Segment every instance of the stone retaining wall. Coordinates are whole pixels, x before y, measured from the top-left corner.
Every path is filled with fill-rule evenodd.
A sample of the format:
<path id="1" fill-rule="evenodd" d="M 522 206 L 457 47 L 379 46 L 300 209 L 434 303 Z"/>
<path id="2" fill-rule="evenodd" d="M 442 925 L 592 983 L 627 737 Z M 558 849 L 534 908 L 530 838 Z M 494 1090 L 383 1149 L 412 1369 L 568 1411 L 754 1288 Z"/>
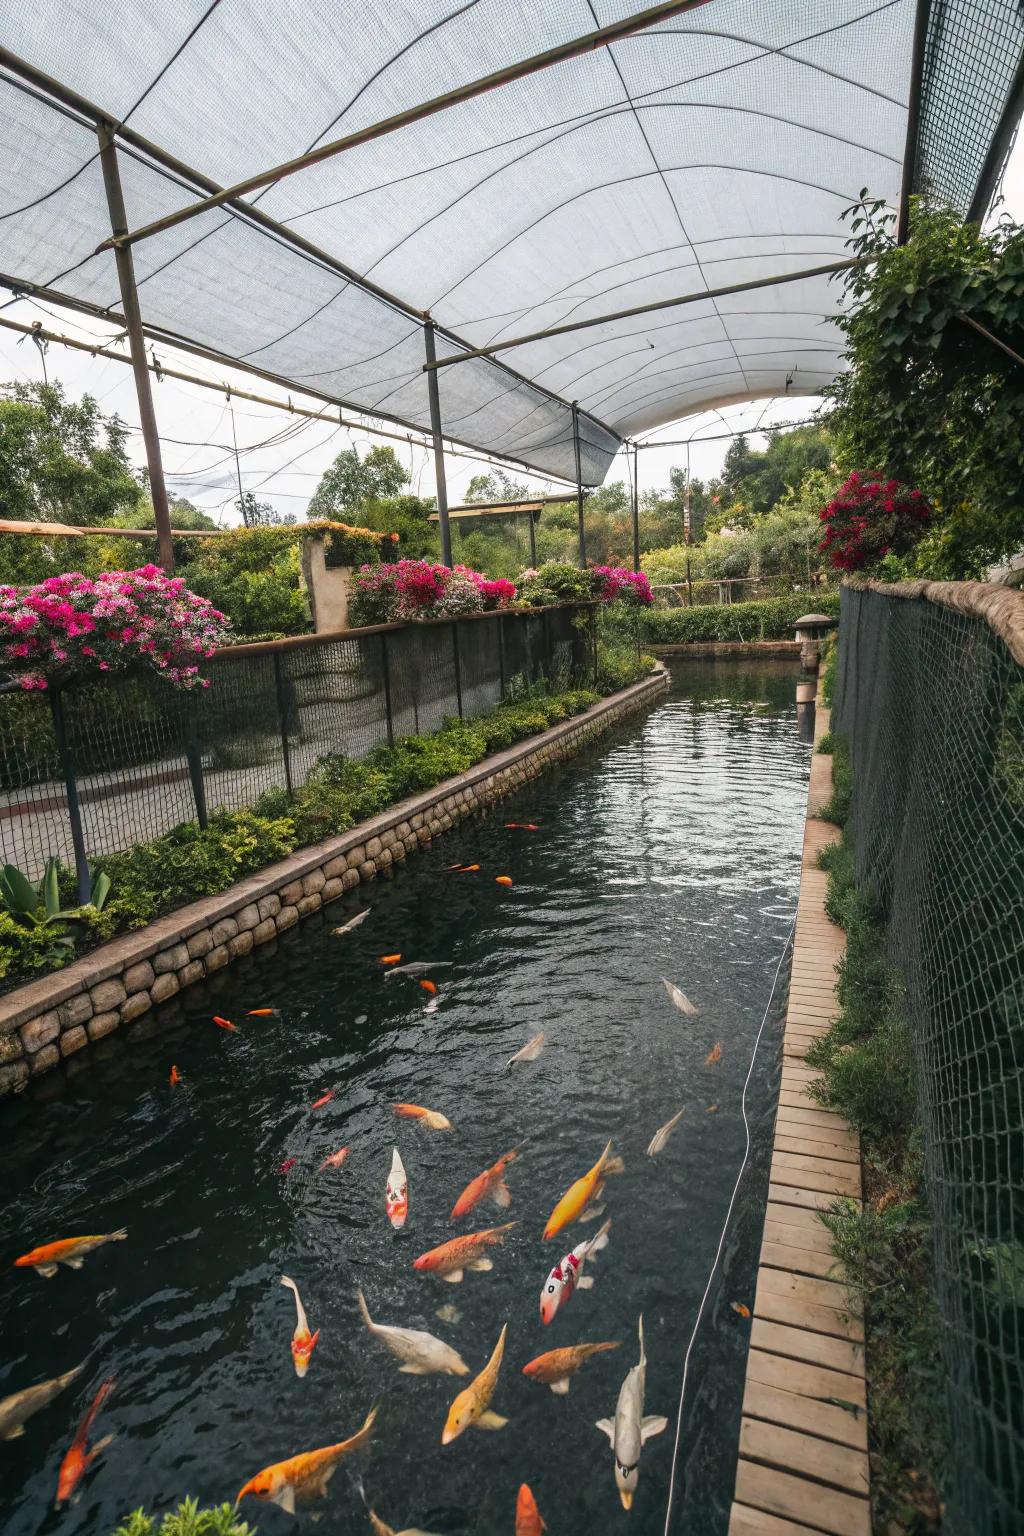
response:
<path id="1" fill-rule="evenodd" d="M 647 707 L 667 689 L 668 676 L 661 668 L 654 675 L 594 705 L 585 712 L 484 761 L 466 773 L 400 803 L 345 834 L 300 851 L 220 893 L 180 909 L 138 931 L 105 944 L 63 970 L 30 983 L 0 999 L 0 1096 L 21 1089 L 32 1076 L 53 1068 L 61 1061 L 247 954 L 338 897 L 400 861 L 477 810 L 513 792 L 555 763 L 571 756 L 622 719 Z"/>

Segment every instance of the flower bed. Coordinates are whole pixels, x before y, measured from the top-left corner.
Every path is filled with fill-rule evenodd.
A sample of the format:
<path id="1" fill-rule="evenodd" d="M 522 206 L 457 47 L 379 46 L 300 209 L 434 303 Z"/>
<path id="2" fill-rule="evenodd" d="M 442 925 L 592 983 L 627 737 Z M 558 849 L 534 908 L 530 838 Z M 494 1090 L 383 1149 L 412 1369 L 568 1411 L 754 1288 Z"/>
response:
<path id="1" fill-rule="evenodd" d="M 358 572 L 350 605 L 350 621 L 355 626 L 394 622 L 404 622 L 427 618 L 459 617 L 476 612 L 508 606 L 517 597 L 515 584 L 503 580 L 491 581 L 482 574 L 461 565 L 451 568 L 425 560 L 401 560 L 391 565 L 363 565 Z"/>
<path id="2" fill-rule="evenodd" d="M 148 565 L 136 570 L 106 572 L 94 579 L 75 572 L 54 576 L 32 587 L 0 586 L 0 663 L 28 691 L 103 674 L 149 668 L 180 689 L 210 686 L 200 667 L 222 642 L 229 620 L 207 600 L 190 591 L 181 577 L 168 577 L 158 566 Z"/>

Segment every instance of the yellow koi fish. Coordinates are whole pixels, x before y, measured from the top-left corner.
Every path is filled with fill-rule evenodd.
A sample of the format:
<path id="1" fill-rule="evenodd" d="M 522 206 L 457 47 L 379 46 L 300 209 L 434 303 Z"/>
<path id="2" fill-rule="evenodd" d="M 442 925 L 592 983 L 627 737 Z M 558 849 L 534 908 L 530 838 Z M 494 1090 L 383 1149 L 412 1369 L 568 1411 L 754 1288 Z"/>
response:
<path id="1" fill-rule="evenodd" d="M 334 1445 L 303 1453 L 264 1468 L 242 1487 L 235 1501 L 236 1508 L 244 1497 L 251 1496 L 276 1504 L 290 1514 L 295 1514 L 297 1502 L 305 1503 L 326 1494 L 327 1484 L 343 1458 L 369 1442 L 377 1411 L 375 1407 L 370 1412 L 360 1430 L 348 1439 Z"/>
<path id="2" fill-rule="evenodd" d="M 548 1239 L 579 1218 L 585 1210 L 601 1193 L 605 1176 L 623 1172 L 622 1159 L 611 1156 L 612 1141 L 609 1141 L 599 1159 L 589 1171 L 574 1183 L 556 1205 L 543 1232 L 543 1238 Z"/>
<path id="3" fill-rule="evenodd" d="M 448 1445 L 471 1426 L 489 1430 L 498 1430 L 507 1424 L 508 1420 L 490 1411 L 489 1406 L 495 1390 L 502 1361 L 507 1331 L 505 1323 L 489 1361 L 470 1385 L 457 1395 L 450 1408 L 441 1439 L 442 1445 Z"/>

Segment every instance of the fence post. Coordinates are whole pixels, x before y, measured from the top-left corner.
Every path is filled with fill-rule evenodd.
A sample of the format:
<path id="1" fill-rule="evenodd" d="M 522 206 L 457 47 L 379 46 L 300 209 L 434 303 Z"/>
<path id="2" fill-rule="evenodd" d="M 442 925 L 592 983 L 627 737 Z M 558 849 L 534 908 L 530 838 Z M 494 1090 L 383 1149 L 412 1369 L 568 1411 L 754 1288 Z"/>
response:
<path id="1" fill-rule="evenodd" d="M 272 654 L 276 699 L 283 756 L 283 762 L 287 792 L 290 797 L 294 794 L 291 769 L 287 719 L 287 703 L 285 695 L 283 674 L 281 664 L 280 652 L 276 651 Z"/>
<path id="2" fill-rule="evenodd" d="M 503 702 L 505 698 L 506 682 L 506 664 L 504 626 L 504 617 L 500 612 L 497 617 L 499 676 L 499 683 L 500 693 L 499 702 Z"/>
<path id="3" fill-rule="evenodd" d="M 208 816 L 202 758 L 194 712 L 194 705 L 190 700 L 186 705 L 187 712 L 185 747 L 185 754 L 196 808 L 197 818 L 200 829 L 205 831 L 208 826 Z"/>
<path id="4" fill-rule="evenodd" d="M 463 718 L 463 699 L 458 620 L 452 622 L 452 639 L 455 685 L 459 718 Z"/>
<path id="5" fill-rule="evenodd" d="M 598 623 L 596 606 L 591 609 L 591 624 L 593 655 L 593 679 L 596 686 L 598 678 Z"/>
<path id="6" fill-rule="evenodd" d="M 79 798 L 73 763 L 68 741 L 60 690 L 54 687 L 49 693 L 56 745 L 65 786 L 67 805 L 75 864 L 78 900 L 80 905 L 87 905 L 91 896 L 91 882 L 81 818 Z"/>
<path id="7" fill-rule="evenodd" d="M 552 674 L 552 648 L 550 628 L 550 617 L 549 610 L 543 606 L 541 610 L 542 625 L 544 640 L 544 658 L 545 664 L 544 669 L 546 677 L 550 681 Z"/>
<path id="8" fill-rule="evenodd" d="M 686 564 L 687 607 L 693 607 L 690 559 L 687 556 Z"/>
<path id="9" fill-rule="evenodd" d="M 380 637 L 382 675 L 385 701 L 387 737 L 389 747 L 394 747 L 394 729 L 392 707 L 390 664 L 386 633 L 380 633 Z"/>

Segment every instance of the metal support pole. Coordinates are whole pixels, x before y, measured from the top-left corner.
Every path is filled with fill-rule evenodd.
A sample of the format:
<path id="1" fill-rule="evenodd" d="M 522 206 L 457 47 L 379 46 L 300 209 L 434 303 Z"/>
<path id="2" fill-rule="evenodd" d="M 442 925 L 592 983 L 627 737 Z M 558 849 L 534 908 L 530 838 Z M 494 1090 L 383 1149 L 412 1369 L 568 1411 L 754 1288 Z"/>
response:
<path id="1" fill-rule="evenodd" d="M 916 168 L 921 99 L 930 6 L 930 0 L 917 0 L 912 44 L 911 71 L 907 112 L 907 121 L 902 178 L 898 209 L 897 240 L 900 245 L 906 242 L 909 232 L 909 205 L 914 186 Z"/>
<path id="2" fill-rule="evenodd" d="M 280 653 L 275 651 L 272 656 L 276 699 L 283 758 L 283 763 L 287 793 L 290 797 L 294 794 L 291 768 L 287 716 L 287 704 Z"/>
<path id="3" fill-rule="evenodd" d="M 452 626 L 452 640 L 455 684 L 458 712 L 460 719 L 464 717 L 459 632 L 458 621 L 453 621 Z"/>
<path id="4" fill-rule="evenodd" d="M 504 623 L 504 618 L 500 613 L 496 620 L 498 636 L 498 649 L 500 700 L 504 702 L 506 683 L 506 665 Z"/>
<path id="5" fill-rule="evenodd" d="M 380 633 L 381 665 L 385 702 L 387 737 L 389 747 L 394 747 L 394 727 L 392 705 L 390 662 L 386 633 Z"/>
<path id="6" fill-rule="evenodd" d="M 544 640 L 544 672 L 547 679 L 551 680 L 553 669 L 553 661 L 550 616 L 548 607 L 543 607 L 541 611 L 542 625 Z"/>
<path id="7" fill-rule="evenodd" d="M 206 830 L 208 826 L 208 811 L 205 792 L 205 785 L 201 752 L 196 725 L 191 706 L 189 706 L 186 726 L 185 753 L 196 808 L 197 820 L 201 830 Z"/>
<path id="8" fill-rule="evenodd" d="M 578 524 L 578 563 L 581 569 L 586 568 L 586 548 L 584 518 L 584 505 L 579 434 L 579 414 L 577 402 L 572 401 L 572 420 L 577 496 Z"/>
<path id="9" fill-rule="evenodd" d="M 693 604 L 690 558 L 687 556 L 685 565 L 686 575 L 687 597 L 687 606 L 692 608 Z"/>
<path id="10" fill-rule="evenodd" d="M 435 470 L 436 494 L 441 541 L 441 563 L 451 568 L 452 556 L 442 434 L 442 426 L 437 371 L 433 366 L 428 371 L 428 395 Z M 428 319 L 424 327 L 425 350 L 427 363 L 432 364 L 436 361 L 435 328 L 433 321 Z"/>
<path id="11" fill-rule="evenodd" d="M 537 555 L 536 546 L 535 514 L 531 511 L 528 516 L 529 547 L 531 568 L 536 568 Z"/>
<path id="12" fill-rule="evenodd" d="M 632 518 L 633 546 L 633 570 L 636 574 L 640 569 L 640 541 L 639 518 L 638 481 L 638 450 L 634 443 L 633 451 Z"/>
<path id="13" fill-rule="evenodd" d="M 154 509 L 160 563 L 168 573 L 174 570 L 174 562 L 168 500 L 163 470 L 159 436 L 155 413 L 132 255 L 129 247 L 116 247 L 115 260 L 128 336 L 149 475 L 149 487 Z M 125 234 L 128 228 L 113 131 L 108 125 L 98 127 L 101 166 L 113 235 Z"/>
<path id="14" fill-rule="evenodd" d="M 77 786 L 71 753 L 68 741 L 60 690 L 54 687 L 49 693 L 55 740 L 65 786 L 67 806 L 75 863 L 78 901 L 80 905 L 88 904 L 91 896 L 91 880 L 85 845 Z"/>

